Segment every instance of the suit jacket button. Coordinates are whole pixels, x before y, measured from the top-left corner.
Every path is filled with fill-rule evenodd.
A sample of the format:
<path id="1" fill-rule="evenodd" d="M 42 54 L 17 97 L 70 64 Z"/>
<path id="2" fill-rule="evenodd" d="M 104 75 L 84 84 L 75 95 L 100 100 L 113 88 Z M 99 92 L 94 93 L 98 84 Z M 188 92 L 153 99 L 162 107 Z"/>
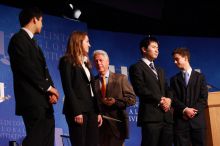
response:
<path id="1" fill-rule="evenodd" d="M 48 78 L 46 78 L 46 81 L 48 81 Z"/>

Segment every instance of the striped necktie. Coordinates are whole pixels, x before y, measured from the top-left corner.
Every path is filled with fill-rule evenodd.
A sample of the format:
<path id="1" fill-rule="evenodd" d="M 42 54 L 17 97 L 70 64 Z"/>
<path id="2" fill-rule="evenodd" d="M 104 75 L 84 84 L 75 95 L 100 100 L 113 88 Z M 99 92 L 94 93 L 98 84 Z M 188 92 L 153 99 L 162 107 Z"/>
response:
<path id="1" fill-rule="evenodd" d="M 158 76 L 156 68 L 155 68 L 153 63 L 150 63 L 149 65 L 152 71 L 153 71 L 157 78 L 158 80 Z"/>

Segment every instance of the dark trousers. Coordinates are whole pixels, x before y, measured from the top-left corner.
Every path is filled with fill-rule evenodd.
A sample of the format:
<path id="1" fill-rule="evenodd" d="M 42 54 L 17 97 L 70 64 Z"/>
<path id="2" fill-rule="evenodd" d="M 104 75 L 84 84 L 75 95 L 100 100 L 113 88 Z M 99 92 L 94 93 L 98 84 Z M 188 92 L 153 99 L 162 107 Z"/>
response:
<path id="1" fill-rule="evenodd" d="M 28 109 L 27 112 L 26 110 L 22 116 L 25 125 L 26 131 L 26 136 L 23 141 L 22 144 L 22 146 L 54 146 L 54 141 L 55 123 L 53 113 L 49 110 L 42 108 L 35 108 L 33 109 Z"/>
<path id="2" fill-rule="evenodd" d="M 175 130 L 174 135 L 174 145 L 177 146 L 206 146 L 206 135 L 205 137 L 206 132 L 205 129 L 193 129 L 189 127 L 187 128 Z"/>
<path id="3" fill-rule="evenodd" d="M 142 131 L 142 137 L 141 146 L 172 146 L 173 140 L 173 127 L 171 123 L 157 122 L 153 123 L 153 122 L 151 123 L 144 123 L 142 126 L 141 133 Z"/>
<path id="4" fill-rule="evenodd" d="M 74 120 L 74 116 L 70 116 L 66 115 L 66 119 L 69 129 L 70 140 L 72 145 L 73 146 L 97 146 L 98 144 L 98 118 L 97 114 L 93 113 L 84 113 L 83 116 L 83 123 L 82 125 L 76 124 Z"/>
<path id="5" fill-rule="evenodd" d="M 99 129 L 100 132 L 99 133 L 100 137 L 99 135 L 99 140 L 100 146 L 122 146 L 124 142 L 124 139 L 121 139 L 115 136 L 112 131 L 111 127 L 107 120 L 104 119 L 103 122 L 102 126 Z"/>

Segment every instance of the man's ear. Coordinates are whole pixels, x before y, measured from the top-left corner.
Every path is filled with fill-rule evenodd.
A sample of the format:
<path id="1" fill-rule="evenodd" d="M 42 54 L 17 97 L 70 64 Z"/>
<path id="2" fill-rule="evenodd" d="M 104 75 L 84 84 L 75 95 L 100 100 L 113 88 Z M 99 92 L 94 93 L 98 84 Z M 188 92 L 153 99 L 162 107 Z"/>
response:
<path id="1" fill-rule="evenodd" d="M 30 20 L 35 24 L 37 22 L 37 18 L 35 17 L 34 17 Z"/>
<path id="2" fill-rule="evenodd" d="M 141 49 L 143 54 L 146 54 L 147 50 L 147 48 L 143 47 Z"/>

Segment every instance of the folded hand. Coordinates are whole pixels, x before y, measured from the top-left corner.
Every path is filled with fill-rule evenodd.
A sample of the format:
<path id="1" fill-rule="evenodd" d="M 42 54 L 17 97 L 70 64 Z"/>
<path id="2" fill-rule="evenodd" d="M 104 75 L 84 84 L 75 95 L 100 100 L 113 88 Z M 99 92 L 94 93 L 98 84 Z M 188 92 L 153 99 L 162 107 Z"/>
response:
<path id="1" fill-rule="evenodd" d="M 102 103 L 108 106 L 111 106 L 116 102 L 114 98 L 110 97 L 107 97 L 102 99 Z"/>

